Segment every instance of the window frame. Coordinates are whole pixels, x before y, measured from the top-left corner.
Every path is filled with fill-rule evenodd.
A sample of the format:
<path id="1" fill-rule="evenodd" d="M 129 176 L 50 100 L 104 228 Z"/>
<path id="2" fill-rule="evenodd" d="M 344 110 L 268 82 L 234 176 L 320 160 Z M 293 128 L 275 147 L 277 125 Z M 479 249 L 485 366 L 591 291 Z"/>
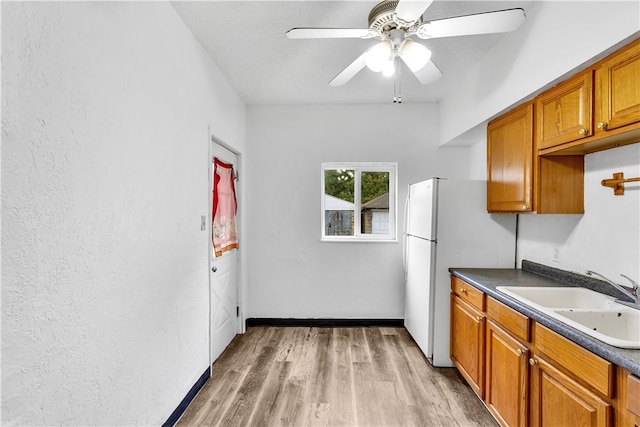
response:
<path id="1" fill-rule="evenodd" d="M 321 162 L 321 242 L 358 242 L 379 243 L 383 242 L 390 243 L 397 242 L 397 187 L 398 183 L 397 174 L 397 163 L 393 162 Z M 336 170 L 338 169 L 354 170 L 355 174 L 354 185 L 354 234 L 350 236 L 339 236 L 325 235 L 325 170 Z M 361 234 L 361 211 L 362 207 L 361 198 L 361 176 L 362 172 L 385 172 L 389 173 L 389 234 Z"/>

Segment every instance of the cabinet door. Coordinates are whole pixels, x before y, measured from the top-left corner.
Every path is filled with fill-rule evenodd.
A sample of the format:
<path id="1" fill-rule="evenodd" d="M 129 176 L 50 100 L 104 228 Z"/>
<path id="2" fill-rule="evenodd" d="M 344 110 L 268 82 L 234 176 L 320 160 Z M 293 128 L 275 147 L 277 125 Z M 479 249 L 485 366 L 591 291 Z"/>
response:
<path id="1" fill-rule="evenodd" d="M 640 121 L 640 39 L 604 61 L 596 71 L 597 91 L 599 99 L 596 124 L 596 132 L 604 134 L 608 131 L 626 126 Z"/>
<path id="2" fill-rule="evenodd" d="M 485 323 L 483 314 L 463 301 L 452 293 L 451 298 L 451 323 L 450 356 L 455 365 L 474 391 L 482 398 L 484 397 L 484 335 Z"/>
<path id="3" fill-rule="evenodd" d="M 492 212 L 527 212 L 533 210 L 533 194 L 532 190 L 533 174 L 532 168 L 533 150 L 533 103 L 528 103 L 490 123 L 487 129 L 487 211 Z"/>
<path id="4" fill-rule="evenodd" d="M 536 103 L 538 149 L 542 149 L 552 147 L 587 137 L 592 135 L 592 110 L 593 72 L 589 70 L 572 78 L 539 96 Z"/>
<path id="5" fill-rule="evenodd" d="M 612 425 L 612 406 L 592 392 L 574 381 L 566 375 L 553 367 L 543 359 L 534 355 L 529 361 L 533 366 L 531 378 L 531 426 L 581 426 L 604 427 Z"/>
<path id="6" fill-rule="evenodd" d="M 486 330 L 486 350 L 485 401 L 489 409 L 500 423 L 505 426 L 526 426 L 528 418 L 528 392 L 529 388 L 528 367 L 529 350 L 490 320 L 488 320 Z"/>

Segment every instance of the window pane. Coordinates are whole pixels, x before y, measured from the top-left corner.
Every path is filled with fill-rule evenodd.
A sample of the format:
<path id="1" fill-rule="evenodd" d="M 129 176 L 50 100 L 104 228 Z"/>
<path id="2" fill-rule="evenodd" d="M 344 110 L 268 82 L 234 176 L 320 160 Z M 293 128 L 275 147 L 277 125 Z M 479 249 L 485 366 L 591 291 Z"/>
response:
<path id="1" fill-rule="evenodd" d="M 345 169 L 327 169 L 324 173 L 324 197 L 325 235 L 330 236 L 354 236 L 354 215 L 355 207 L 354 203 L 355 181 L 355 170 Z"/>
<path id="2" fill-rule="evenodd" d="M 362 172 L 361 177 L 361 234 L 374 234 L 389 235 L 390 228 L 389 221 L 389 172 Z"/>

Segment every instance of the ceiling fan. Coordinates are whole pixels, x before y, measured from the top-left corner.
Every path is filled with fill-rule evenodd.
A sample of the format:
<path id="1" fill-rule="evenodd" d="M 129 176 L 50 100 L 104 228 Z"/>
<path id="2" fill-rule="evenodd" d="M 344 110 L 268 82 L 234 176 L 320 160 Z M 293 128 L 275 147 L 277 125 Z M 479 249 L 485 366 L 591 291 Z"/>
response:
<path id="1" fill-rule="evenodd" d="M 416 36 L 420 39 L 427 39 L 468 35 L 509 32 L 518 28 L 525 18 L 524 9 L 516 8 L 428 21 L 424 21 L 422 15 L 434 0 L 383 0 L 372 8 L 368 16 L 369 27 L 365 29 L 341 28 L 321 28 L 299 27 L 290 29 L 286 34 L 289 39 L 345 38 L 377 39 L 381 41 L 364 52 L 328 83 L 332 86 L 342 86 L 366 66 L 373 71 L 382 73 L 388 77 L 400 71 L 398 59 L 402 60 L 423 85 L 429 84 L 440 78 L 443 74 L 431 60 L 431 52 L 423 45 L 414 41 L 411 37 Z M 394 102 L 401 102 L 399 91 L 399 79 L 397 76 Z"/>

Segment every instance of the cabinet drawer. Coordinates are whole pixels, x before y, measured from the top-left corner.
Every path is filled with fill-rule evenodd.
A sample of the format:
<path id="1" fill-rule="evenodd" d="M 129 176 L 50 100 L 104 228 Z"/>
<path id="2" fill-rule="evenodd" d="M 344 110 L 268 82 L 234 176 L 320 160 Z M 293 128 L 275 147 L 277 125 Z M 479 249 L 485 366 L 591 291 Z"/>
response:
<path id="1" fill-rule="evenodd" d="M 605 360 L 576 344 L 559 335 L 538 323 L 534 323 L 534 345 L 536 350 L 545 354 L 558 365 L 575 375 L 575 377 L 590 385 L 599 392 L 608 397 L 613 397 L 614 391 L 614 386 L 615 366 L 611 363 Z"/>
<path id="2" fill-rule="evenodd" d="M 485 295 L 483 292 L 468 284 L 462 280 L 454 276 L 451 276 L 451 280 L 452 292 L 458 296 L 463 300 L 476 308 L 481 311 L 484 311 L 485 299 Z"/>
<path id="3" fill-rule="evenodd" d="M 628 375 L 627 392 L 627 409 L 635 415 L 640 417 L 640 378 L 634 376 L 630 374 Z"/>
<path id="4" fill-rule="evenodd" d="M 529 318 L 521 314 L 492 298 L 487 298 L 487 317 L 495 321 L 504 327 L 513 335 L 527 342 L 530 342 L 530 323 Z"/>

